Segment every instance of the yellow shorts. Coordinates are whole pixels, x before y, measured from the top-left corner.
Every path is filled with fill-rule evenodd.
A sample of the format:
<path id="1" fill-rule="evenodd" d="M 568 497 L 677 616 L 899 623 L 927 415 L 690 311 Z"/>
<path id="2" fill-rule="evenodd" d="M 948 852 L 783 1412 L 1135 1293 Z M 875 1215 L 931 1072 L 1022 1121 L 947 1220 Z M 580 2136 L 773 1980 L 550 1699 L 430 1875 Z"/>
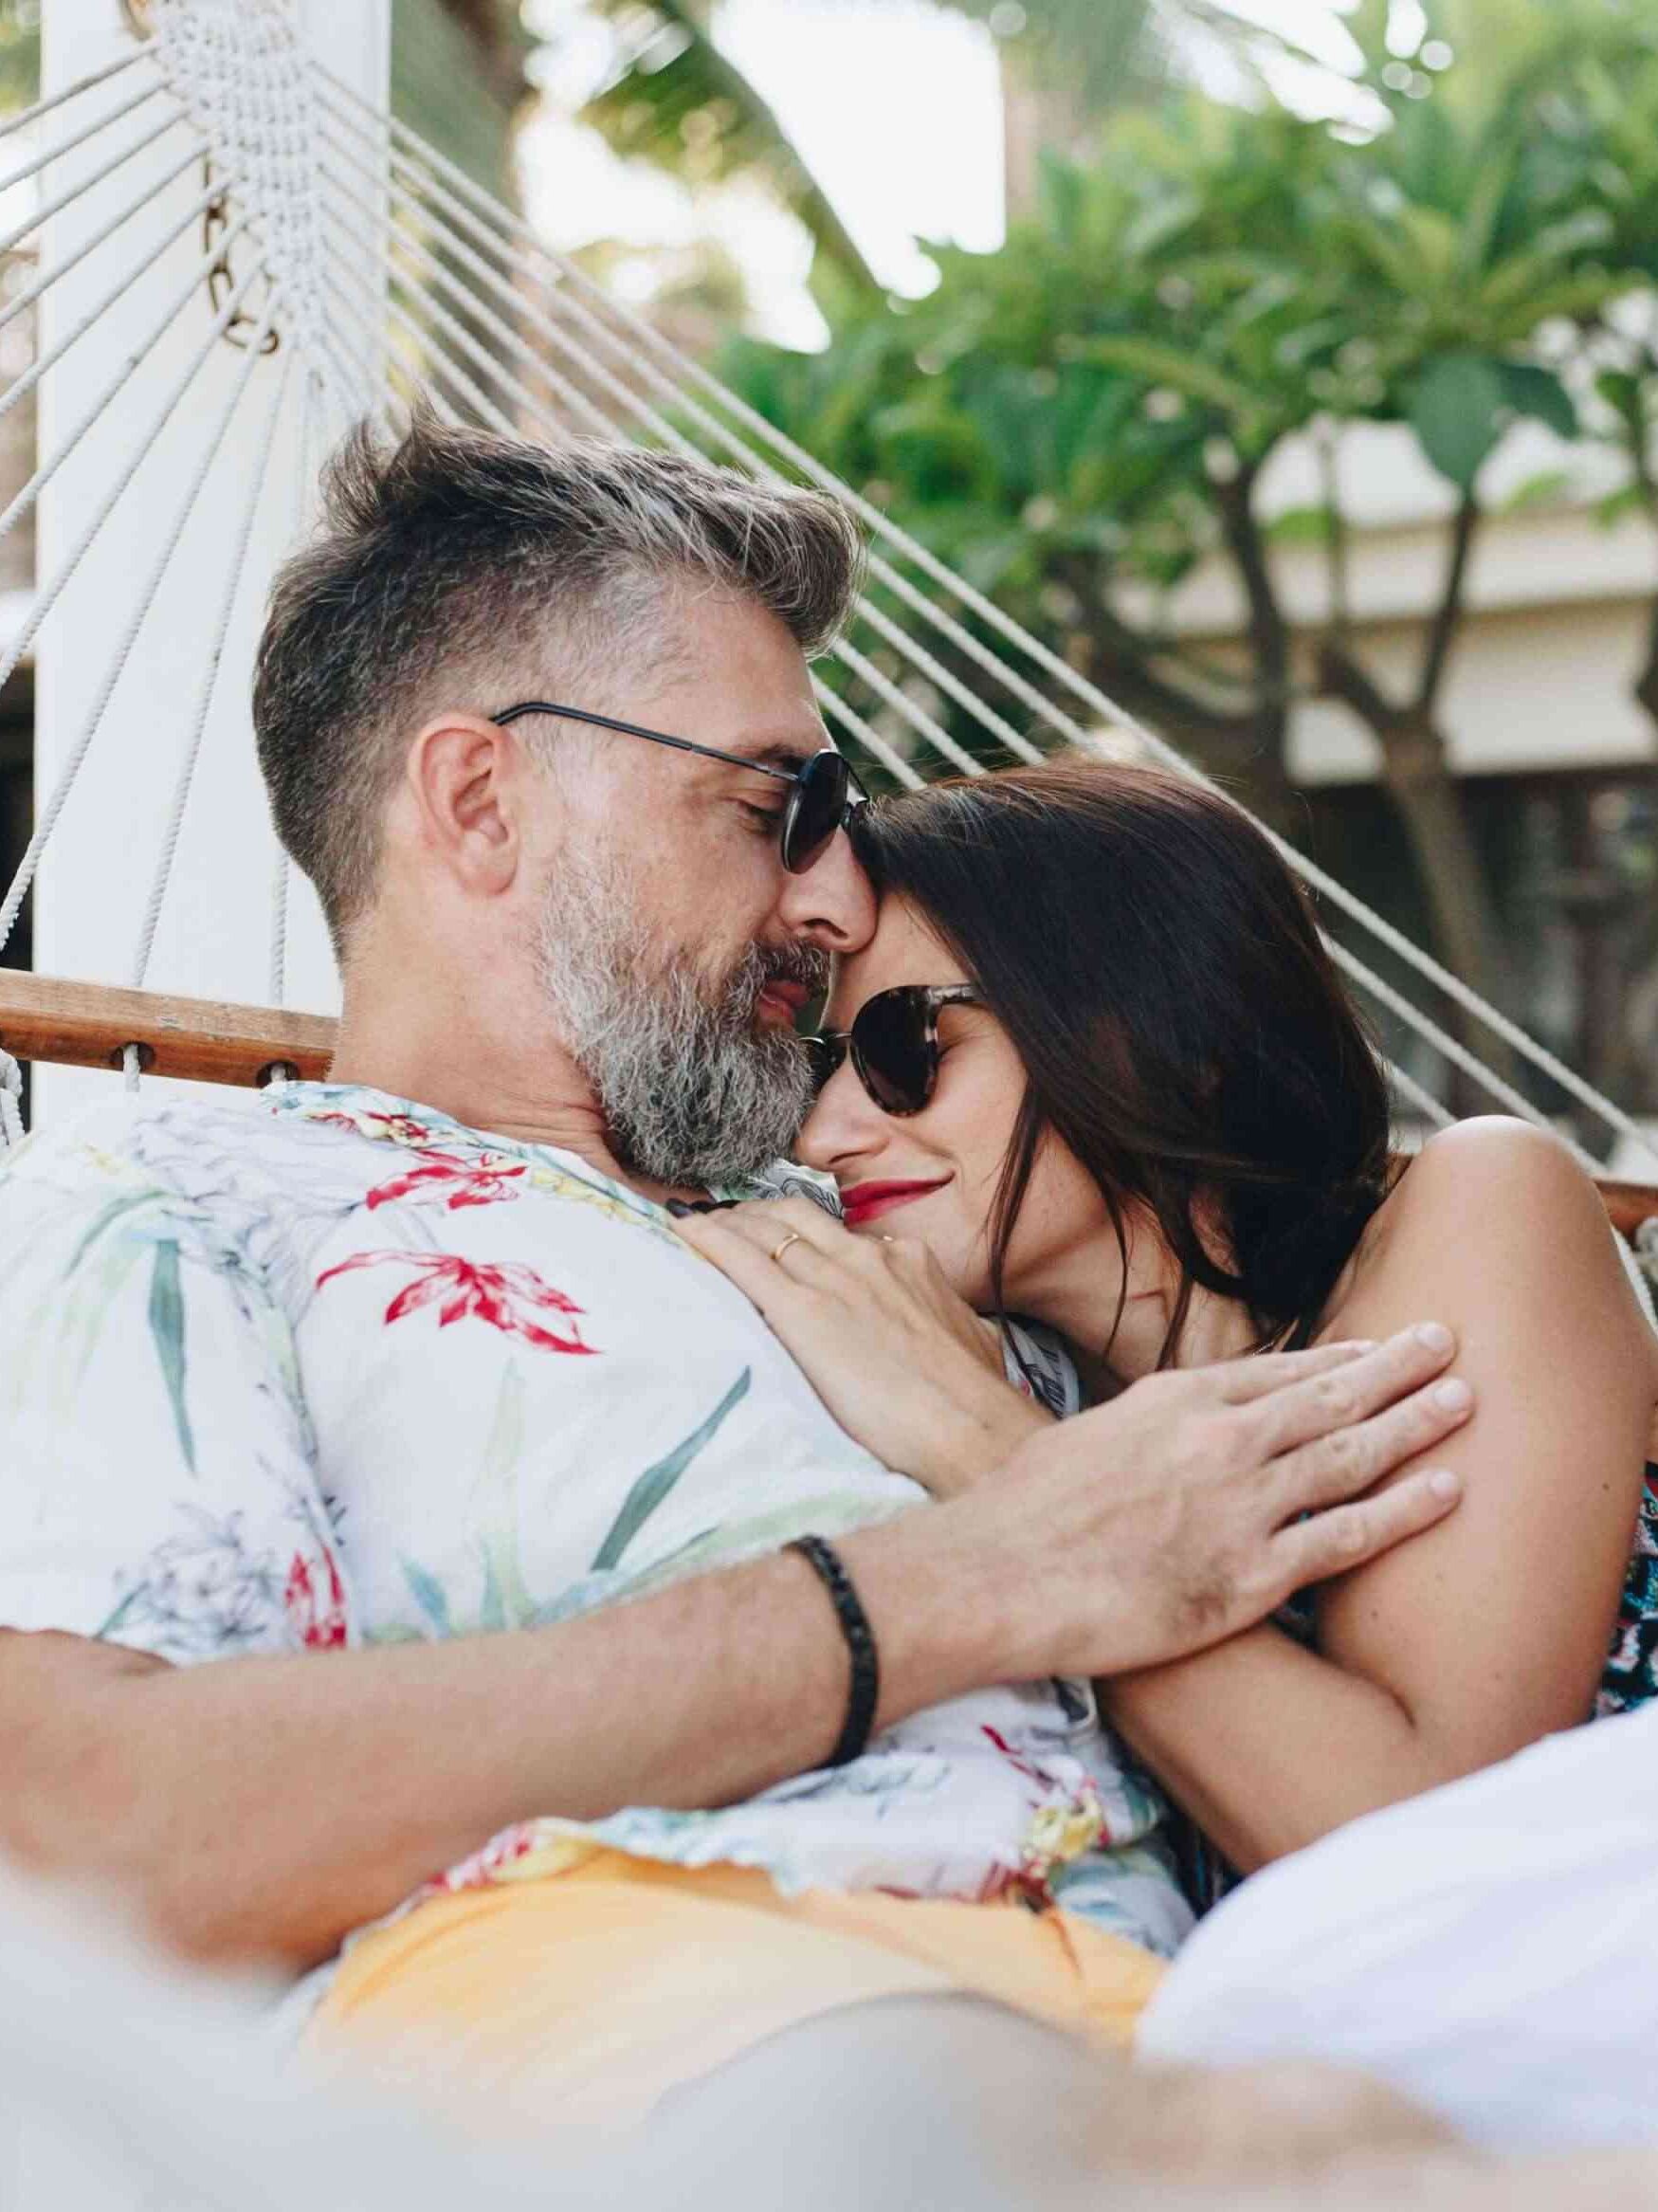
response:
<path id="1" fill-rule="evenodd" d="M 784 1898 L 763 1873 L 724 1865 L 690 1870 L 596 1848 L 556 1874 L 436 1898 L 352 1943 L 309 2033 L 311 2056 L 350 2060 L 388 2082 L 548 2116 L 561 2114 L 610 2130 L 643 2118 L 663 2094 L 729 2061 L 769 2036 L 847 2003 L 887 1997 L 967 1993 L 996 2000 L 1043 2021 L 1122 2048 L 1165 1969 L 1152 1953 L 1060 1910 L 1032 1911 L 1019 1899 L 982 1904 L 815 1891 Z"/>

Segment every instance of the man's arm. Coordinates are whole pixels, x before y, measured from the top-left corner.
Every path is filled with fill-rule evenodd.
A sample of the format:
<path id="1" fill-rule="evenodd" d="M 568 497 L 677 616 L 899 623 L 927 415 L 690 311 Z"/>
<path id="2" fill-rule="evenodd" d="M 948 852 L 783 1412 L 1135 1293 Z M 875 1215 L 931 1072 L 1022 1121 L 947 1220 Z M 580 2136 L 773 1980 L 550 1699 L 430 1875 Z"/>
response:
<path id="1" fill-rule="evenodd" d="M 840 1732 L 848 1664 L 833 1615 L 807 1563 L 788 1554 L 703 1577 L 542 1630 L 428 1646 L 244 1659 L 179 1671 L 66 1636 L 0 1636 L 0 1845 L 45 1874 L 121 1889 L 166 1941 L 196 1956 L 310 1962 L 506 1823 L 540 1813 L 597 1818 L 629 1802 L 699 1807 L 735 1801 L 823 1761 Z M 1426 1528 L 1455 1503 L 1422 1475 L 1365 1497 L 1382 1473 L 1430 1445 L 1449 1425 L 1423 1392 L 1450 1351 L 1410 1333 L 1375 1352 L 1322 1351 L 1154 1379 L 1023 1447 L 999 1482 L 840 1541 L 881 1646 L 881 1725 L 991 1682 L 1114 1673 L 1199 1649 L 1265 1617 L 1286 1594 Z"/>

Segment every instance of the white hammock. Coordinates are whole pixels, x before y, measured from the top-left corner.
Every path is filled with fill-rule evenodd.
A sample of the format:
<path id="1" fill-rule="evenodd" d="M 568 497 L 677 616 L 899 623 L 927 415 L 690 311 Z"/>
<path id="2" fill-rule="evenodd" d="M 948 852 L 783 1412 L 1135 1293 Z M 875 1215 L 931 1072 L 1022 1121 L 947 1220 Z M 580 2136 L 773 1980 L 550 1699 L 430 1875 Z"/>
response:
<path id="1" fill-rule="evenodd" d="M 213 601 L 200 612 L 197 681 L 166 730 L 146 702 L 143 737 L 173 790 L 127 973 L 133 991 L 144 991 L 216 695 L 246 700 L 249 667 L 227 649 L 234 613 L 264 597 L 270 561 L 248 558 L 263 502 L 287 499 L 290 539 L 301 521 L 323 448 L 359 413 L 396 423 L 418 395 L 446 417 L 556 442 L 575 435 L 639 435 L 774 478 L 806 479 L 837 491 L 866 523 L 874 546 L 869 591 L 835 651 L 845 686 L 816 683 L 823 712 L 844 744 L 909 786 L 941 771 L 983 772 L 940 719 L 954 707 L 1015 759 L 1127 736 L 1149 756 L 1201 779 L 1201 772 L 787 437 L 409 129 L 307 55 L 283 0 L 129 0 L 136 26 L 122 55 L 0 127 L 0 154 L 27 149 L 0 182 L 40 192 L 34 212 L 0 239 L 9 253 L 97 192 L 97 225 L 0 305 L 0 332 L 68 277 L 99 276 L 90 303 L 0 395 L 0 418 L 80 350 L 82 363 L 118 302 L 145 302 L 138 334 L 60 435 L 54 422 L 31 479 L 0 516 L 2 538 L 113 415 L 138 364 L 188 333 L 176 374 L 124 440 L 125 456 L 84 501 L 43 571 L 29 616 L 0 650 L 0 684 L 11 674 L 122 502 L 154 501 L 150 564 L 117 631 L 93 641 L 106 662 L 86 712 L 38 804 L 35 833 L 0 907 L 0 946 L 9 934 L 209 484 L 230 470 L 242 503 Z M 1288 862 L 1325 902 L 1456 1009 L 1622 1139 L 1658 1160 L 1658 1148 L 1623 1111 L 1313 863 L 1274 836 Z M 1363 999 L 1402 1021 L 1498 1106 L 1543 1124 L 1533 1101 L 1349 948 L 1332 942 L 1333 957 Z M 172 420 L 199 407 L 210 385 L 216 403 L 183 479 L 132 489 Z M 280 1008 L 285 996 L 289 873 L 276 866 L 262 996 Z M 1401 1103 L 1439 1125 L 1452 1117 L 1409 1072 L 1390 1069 Z M 18 1132 L 16 1062 L 0 1052 L 0 1133 Z M 273 460 L 299 411 L 298 486 L 273 484 Z M 122 1056 L 134 1083 L 148 1057 L 138 1030 Z M 223 389 L 222 347 L 242 346 L 240 369 Z M 54 191 L 62 157 L 74 153 L 78 181 Z M 143 180 L 112 203 L 126 175 Z"/>

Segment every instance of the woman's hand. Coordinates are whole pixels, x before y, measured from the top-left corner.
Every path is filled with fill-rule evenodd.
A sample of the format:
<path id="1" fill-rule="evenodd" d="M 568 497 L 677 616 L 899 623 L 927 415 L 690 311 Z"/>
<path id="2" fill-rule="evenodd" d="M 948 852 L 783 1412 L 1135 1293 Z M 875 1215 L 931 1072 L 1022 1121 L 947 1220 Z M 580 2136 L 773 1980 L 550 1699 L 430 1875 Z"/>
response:
<path id="1" fill-rule="evenodd" d="M 676 1221 L 681 1236 L 745 1293 L 795 1359 L 839 1423 L 887 1466 L 915 1479 L 939 1498 L 956 1494 L 1001 1465 L 1033 1433 L 1050 1425 L 1051 1416 L 1006 1380 L 999 1330 L 974 1313 L 948 1285 L 929 1251 L 913 1241 L 856 1236 L 807 1197 L 750 1203 Z"/>

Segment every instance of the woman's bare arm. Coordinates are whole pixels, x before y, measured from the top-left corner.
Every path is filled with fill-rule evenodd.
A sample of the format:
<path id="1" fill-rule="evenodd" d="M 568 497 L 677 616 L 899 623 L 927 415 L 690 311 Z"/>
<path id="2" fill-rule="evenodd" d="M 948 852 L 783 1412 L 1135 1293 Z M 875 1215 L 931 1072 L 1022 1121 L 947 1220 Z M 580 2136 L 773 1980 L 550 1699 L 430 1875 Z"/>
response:
<path id="1" fill-rule="evenodd" d="M 1491 1120 L 1465 1124 L 1430 1142 L 1383 1210 L 1330 1328 L 1339 1336 L 1385 1335 L 1396 1314 L 1432 1310 L 1456 1328 L 1463 1347 L 1457 1369 L 1477 1390 L 1476 1417 L 1432 1455 L 1465 1478 L 1462 1510 L 1423 1541 L 1327 1584 L 1317 1600 L 1319 1654 L 1266 1626 L 1191 1660 L 1102 1685 L 1114 1723 L 1234 1862 L 1248 1870 L 1310 1842 L 1348 1819 L 1486 1764 L 1588 1715 L 1606 1654 L 1633 1528 L 1658 1379 L 1658 1349 L 1625 1279 L 1594 1189 L 1556 1143 L 1521 1124 Z"/>

